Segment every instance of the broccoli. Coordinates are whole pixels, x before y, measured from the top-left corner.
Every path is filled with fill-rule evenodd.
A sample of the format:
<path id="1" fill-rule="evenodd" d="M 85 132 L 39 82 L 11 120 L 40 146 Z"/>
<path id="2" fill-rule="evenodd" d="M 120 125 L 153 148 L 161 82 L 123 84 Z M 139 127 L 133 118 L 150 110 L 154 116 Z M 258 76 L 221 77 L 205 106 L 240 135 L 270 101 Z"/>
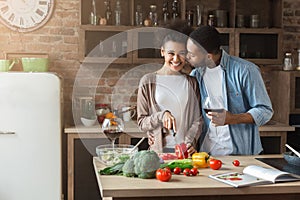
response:
<path id="1" fill-rule="evenodd" d="M 156 152 L 149 150 L 151 151 L 146 150 L 142 150 L 142 151 L 137 152 L 133 157 L 126 161 L 122 169 L 123 171 L 123 175 L 131 177 L 136 176 L 137 176 L 144 179 L 150 178 L 154 178 L 156 170 L 160 167 L 160 161 L 159 157 Z"/>
<path id="2" fill-rule="evenodd" d="M 134 169 L 134 161 L 133 157 L 129 159 L 125 162 L 125 163 L 123 167 L 122 166 L 123 175 L 127 177 L 135 177 L 136 175 Z"/>

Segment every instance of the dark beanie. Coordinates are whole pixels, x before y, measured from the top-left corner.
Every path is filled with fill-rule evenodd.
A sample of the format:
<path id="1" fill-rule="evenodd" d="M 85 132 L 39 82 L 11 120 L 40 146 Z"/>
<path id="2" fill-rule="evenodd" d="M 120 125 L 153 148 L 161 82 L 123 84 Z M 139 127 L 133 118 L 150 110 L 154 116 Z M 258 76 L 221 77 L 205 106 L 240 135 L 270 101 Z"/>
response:
<path id="1" fill-rule="evenodd" d="M 202 26 L 198 28 L 191 33 L 190 36 L 196 43 L 201 46 L 209 53 L 213 53 L 218 52 L 218 51 L 220 48 L 220 38 L 219 33 L 214 27 L 210 26 Z"/>

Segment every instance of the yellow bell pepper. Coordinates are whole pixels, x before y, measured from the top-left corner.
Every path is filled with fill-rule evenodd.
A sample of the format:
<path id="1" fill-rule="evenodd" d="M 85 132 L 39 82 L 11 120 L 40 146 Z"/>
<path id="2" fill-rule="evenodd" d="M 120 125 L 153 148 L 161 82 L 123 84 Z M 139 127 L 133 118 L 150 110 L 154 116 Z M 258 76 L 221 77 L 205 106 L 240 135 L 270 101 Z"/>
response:
<path id="1" fill-rule="evenodd" d="M 209 165 L 209 161 L 210 155 L 208 153 L 204 152 L 197 152 L 199 153 L 194 153 L 192 156 L 193 166 L 197 168 L 207 168 Z"/>

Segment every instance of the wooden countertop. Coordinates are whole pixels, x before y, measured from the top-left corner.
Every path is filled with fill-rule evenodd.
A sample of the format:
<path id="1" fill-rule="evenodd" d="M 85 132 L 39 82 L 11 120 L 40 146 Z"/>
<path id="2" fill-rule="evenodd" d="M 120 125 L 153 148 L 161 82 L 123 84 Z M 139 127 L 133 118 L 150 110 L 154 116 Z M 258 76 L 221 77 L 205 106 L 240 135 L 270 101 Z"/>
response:
<path id="1" fill-rule="evenodd" d="M 264 132 L 273 132 L 290 131 L 294 131 L 295 129 L 296 128 L 285 124 L 273 121 L 272 121 L 260 127 L 259 126 L 259 131 Z M 91 127 L 86 127 L 82 125 L 79 126 L 67 127 L 64 129 L 66 134 L 71 133 L 101 133 L 101 128 L 99 124 Z M 136 121 L 131 121 L 129 122 L 125 122 L 125 132 L 134 134 L 135 133 L 144 133 L 140 131 L 137 125 Z"/>
<path id="2" fill-rule="evenodd" d="M 209 196 L 232 195 L 243 195 L 242 199 L 244 199 L 245 195 L 250 195 L 250 196 L 263 194 L 268 195 L 289 195 L 291 194 L 300 196 L 300 181 L 294 182 L 278 183 L 274 184 L 254 186 L 241 188 L 235 188 L 229 185 L 219 182 L 207 177 L 211 174 L 223 173 L 229 171 L 234 171 L 241 172 L 245 166 L 252 164 L 268 167 L 271 167 L 255 159 L 255 157 L 273 157 L 275 158 L 282 157 L 282 155 L 262 155 L 258 156 L 231 156 L 217 157 L 223 161 L 223 167 L 219 170 L 213 170 L 209 168 L 199 170 L 200 174 L 195 177 L 187 177 L 183 175 L 173 175 L 170 182 L 161 182 L 155 179 L 147 179 L 131 178 L 120 176 L 113 176 L 99 175 L 98 171 L 106 166 L 101 164 L 97 157 L 93 157 L 94 170 L 95 170 L 98 183 L 103 199 L 112 199 L 124 197 L 128 199 L 135 197 L 142 199 L 145 197 L 151 197 L 152 200 L 155 197 L 167 197 L 178 199 L 189 196 L 198 196 L 205 197 Z M 242 164 L 238 167 L 234 167 L 231 163 L 234 159 L 238 159 Z"/>

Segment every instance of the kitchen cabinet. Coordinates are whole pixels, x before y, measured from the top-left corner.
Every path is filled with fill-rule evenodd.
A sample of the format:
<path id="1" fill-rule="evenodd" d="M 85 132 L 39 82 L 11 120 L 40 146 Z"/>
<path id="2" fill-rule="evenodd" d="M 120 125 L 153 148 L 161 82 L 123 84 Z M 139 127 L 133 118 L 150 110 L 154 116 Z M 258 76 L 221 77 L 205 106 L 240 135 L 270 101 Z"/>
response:
<path id="1" fill-rule="evenodd" d="M 300 71 L 271 71 L 270 74 L 270 97 L 273 103 L 274 113 L 273 119 L 289 125 L 289 118 L 291 114 L 296 115 L 300 115 Z"/>
<path id="2" fill-rule="evenodd" d="M 97 187 L 97 181 L 95 175 L 93 171 L 92 159 L 96 154 L 95 150 L 98 145 L 105 144 L 110 144 L 110 142 L 105 135 L 101 133 L 101 128 L 98 126 L 89 127 L 79 126 L 77 127 L 71 127 L 65 128 L 65 133 L 67 136 L 67 172 L 68 176 L 67 187 L 67 196 L 68 200 L 97 200 L 101 199 L 99 191 Z M 124 144 L 130 144 L 135 145 L 144 135 L 136 128 L 136 124 L 132 121 L 125 124 L 126 132 L 127 134 L 121 136 L 117 141 L 117 143 Z M 148 148 L 147 140 L 144 140 L 142 144 L 139 146 L 139 150 Z"/>
<path id="3" fill-rule="evenodd" d="M 227 25 L 217 28 L 221 35 L 222 47 L 228 52 L 233 55 L 242 57 L 258 64 L 279 64 L 282 60 L 282 0 L 254 0 L 250 3 L 246 0 L 212 0 L 208 1 L 200 0 L 178 0 L 179 4 L 179 14 L 181 19 L 186 19 L 186 12 L 191 10 L 193 14 L 193 27 L 196 28 L 196 5 L 200 5 L 202 9 L 202 24 L 207 25 L 208 14 L 213 14 L 218 10 L 226 10 L 225 20 Z M 80 8 L 80 61 L 85 62 L 108 63 L 112 62 L 117 63 L 137 64 L 141 63 L 160 62 L 158 50 L 152 49 L 139 49 L 140 45 L 146 42 L 153 42 L 151 32 L 144 29 L 136 30 L 126 34 L 126 31 L 142 27 L 135 25 L 135 13 L 137 5 L 141 5 L 142 9 L 143 19 L 147 17 L 150 11 L 150 5 L 154 3 L 157 7 L 157 12 L 159 20 L 158 26 L 162 25 L 161 21 L 162 17 L 162 9 L 164 2 L 168 2 L 168 10 L 171 15 L 173 0 L 121 0 L 121 25 L 114 26 L 114 15 L 116 0 L 109 0 L 112 16 L 111 24 L 105 25 L 91 25 L 90 21 L 92 8 L 92 0 L 86 1 L 80 0 Z M 108 0 L 95 0 L 96 4 L 96 16 L 104 18 L 106 7 L 104 2 Z M 110 38 L 110 42 L 107 42 L 104 47 L 106 51 L 104 55 L 99 55 L 99 49 L 104 48 L 98 44 Z M 258 15 L 255 28 L 250 28 L 251 21 L 250 15 Z M 114 45 L 110 37 L 122 33 L 120 38 Z M 238 27 L 240 21 L 237 21 L 237 15 L 242 16 L 244 20 L 244 26 Z M 128 53 L 122 55 L 122 51 L 128 52 Z M 92 52 L 96 47 L 97 51 Z M 115 48 L 118 52 L 113 52 Z M 116 58 L 115 55 L 121 55 Z"/>

